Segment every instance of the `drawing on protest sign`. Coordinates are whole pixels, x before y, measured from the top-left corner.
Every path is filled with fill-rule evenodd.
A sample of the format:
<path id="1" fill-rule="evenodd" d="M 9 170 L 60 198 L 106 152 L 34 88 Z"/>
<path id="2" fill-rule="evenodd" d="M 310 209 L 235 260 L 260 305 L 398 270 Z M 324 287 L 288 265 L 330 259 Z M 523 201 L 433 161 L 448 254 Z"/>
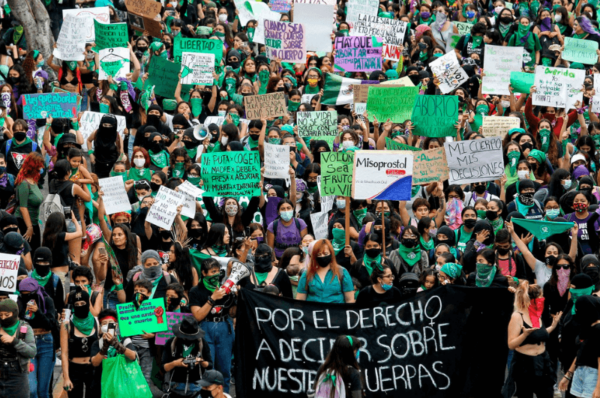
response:
<path id="1" fill-rule="evenodd" d="M 322 212 L 310 214 L 311 221 L 313 228 L 314 236 L 316 240 L 323 239 L 328 239 L 328 219 L 329 215 L 328 211 L 322 211 Z"/>
<path id="2" fill-rule="evenodd" d="M 147 216 L 146 221 L 159 227 L 165 229 L 170 230 L 177 213 L 177 207 L 183 204 L 185 199 L 184 194 L 170 189 L 164 186 L 161 186 L 155 198 L 155 202 L 150 209 Z"/>
<path id="3" fill-rule="evenodd" d="M 174 38 L 173 50 L 174 62 L 181 62 L 183 52 L 196 53 L 213 54 L 214 56 L 215 65 L 220 65 L 223 55 L 223 44 L 220 40 L 214 39 L 207 39 L 185 38 L 179 35 Z"/>
<path id="4" fill-rule="evenodd" d="M 182 184 L 177 187 L 178 192 L 184 193 L 185 199 L 181 214 L 189 218 L 194 218 L 196 211 L 196 199 L 201 198 L 204 191 L 190 183 L 190 182 L 186 180 Z"/>
<path id="5" fill-rule="evenodd" d="M 411 120 L 415 126 L 414 135 L 429 137 L 437 137 L 456 136 L 457 132 L 455 125 L 458 121 L 458 97 L 454 95 L 418 95 L 415 102 Z"/>
<path id="6" fill-rule="evenodd" d="M 337 128 L 338 118 L 337 111 L 314 111 L 312 112 L 297 112 L 298 135 L 301 137 L 336 137 L 338 133 Z"/>
<path id="7" fill-rule="evenodd" d="M 463 141 L 445 142 L 444 147 L 449 169 L 449 184 L 468 184 L 475 182 L 492 181 L 501 178 L 504 172 L 504 163 L 502 151 L 502 139 L 498 136 L 470 141 Z"/>
<path id="8" fill-rule="evenodd" d="M 127 47 L 128 41 L 128 33 L 127 24 L 125 23 L 104 24 L 95 20 L 94 21 L 95 30 L 96 34 L 95 45 L 92 49 L 97 52 L 103 49 L 112 48 L 123 47 L 129 51 Z"/>
<path id="9" fill-rule="evenodd" d="M 178 81 L 178 76 L 181 70 L 181 64 L 169 61 L 160 57 L 152 57 L 149 67 L 149 76 L 145 83 L 145 87 L 155 86 L 155 94 L 172 99 L 174 96 Z"/>
<path id="10" fill-rule="evenodd" d="M 594 64 L 598 61 L 598 56 L 596 51 L 598 50 L 598 42 L 591 40 L 587 40 L 570 37 L 565 37 L 564 45 L 564 49 L 560 57 L 565 60 L 589 65 Z"/>
<path id="11" fill-rule="evenodd" d="M 367 110 L 369 117 L 375 116 L 380 123 L 384 123 L 389 119 L 394 123 L 402 123 L 406 120 L 411 119 L 416 98 L 420 90 L 416 87 L 404 87 L 374 86 L 368 88 Z"/>
<path id="12" fill-rule="evenodd" d="M 128 13 L 128 22 L 132 29 L 137 30 L 135 31 L 145 30 L 144 20 L 143 17 L 132 13 Z"/>
<path id="13" fill-rule="evenodd" d="M 301 24 L 304 28 L 305 37 L 305 49 L 309 51 L 328 52 L 332 50 L 331 38 L 332 28 L 331 20 L 334 13 L 334 4 L 310 4 L 295 2 L 293 15 L 295 23 Z"/>
<path id="14" fill-rule="evenodd" d="M 235 376 L 238 398 L 297 398 L 312 393 L 319 367 L 323 364 L 332 344 L 339 336 L 351 335 L 362 343 L 358 360 L 364 385 L 372 398 L 400 397 L 407 398 L 436 398 L 459 397 L 465 385 L 471 386 L 473 396 L 501 395 L 508 352 L 506 344 L 488 345 L 484 351 L 480 348 L 490 341 L 506 341 L 506 330 L 513 311 L 514 297 L 504 288 L 469 289 L 460 286 L 450 285 L 441 288 L 429 290 L 396 303 L 369 307 L 356 307 L 280 298 L 274 300 L 269 295 L 245 289 L 240 292 L 240 301 L 235 355 L 238 361 L 238 371 Z"/>
<path id="15" fill-rule="evenodd" d="M 117 313 L 120 336 L 127 337 L 149 333 L 164 332 L 168 330 L 168 324 L 166 318 L 166 314 L 163 297 L 150 300 L 144 300 L 137 310 L 134 302 L 117 305 Z"/>
<path id="16" fill-rule="evenodd" d="M 276 178 L 285 179 L 289 177 L 290 163 L 290 145 L 274 145 L 267 143 L 264 144 L 265 155 L 264 168 L 265 168 L 264 175 L 265 178 Z"/>
<path id="17" fill-rule="evenodd" d="M 88 18 L 82 17 L 78 17 L 71 15 L 67 15 L 64 20 L 56 43 L 57 47 L 53 51 L 54 57 L 64 61 L 83 61 L 86 42 L 86 30 L 85 26 Z"/>
<path id="18" fill-rule="evenodd" d="M 72 16 L 84 19 L 85 21 L 85 41 L 89 43 L 96 41 L 95 32 L 95 27 L 94 20 L 106 24 L 110 24 L 110 14 L 109 7 L 105 7 L 84 8 L 72 9 L 63 9 L 63 20 L 68 16 Z"/>
<path id="19" fill-rule="evenodd" d="M 442 93 L 446 94 L 458 87 L 468 80 L 468 76 L 462 67 L 459 64 L 454 50 L 430 63 L 430 67 L 435 76 L 439 79 L 440 83 L 439 88 Z"/>
<path id="20" fill-rule="evenodd" d="M 108 48 L 100 50 L 99 55 L 100 70 L 99 73 L 98 80 L 108 80 L 108 75 L 114 79 L 121 78 L 126 78 L 126 76 L 130 71 L 130 52 L 128 48 Z"/>
<path id="21" fill-rule="evenodd" d="M 359 21 L 359 15 L 362 14 L 362 15 L 377 16 L 379 9 L 379 0 L 349 0 L 346 4 L 347 9 L 346 18 L 346 22 L 353 23 Z"/>
<path id="22" fill-rule="evenodd" d="M 326 196 L 334 195 L 351 197 L 351 192 L 353 168 L 353 160 L 354 152 L 321 152 L 322 167 L 321 172 L 321 195 Z"/>
<path id="23" fill-rule="evenodd" d="M 417 151 L 422 151 L 422 149 L 398 142 L 395 141 L 387 137 L 386 138 L 386 148 L 389 150 L 399 150 L 404 151 L 402 150 Z"/>
<path id="24" fill-rule="evenodd" d="M 98 129 L 101 120 L 103 116 L 107 115 L 102 113 L 97 112 L 85 111 L 82 115 L 80 122 L 80 130 L 79 130 L 83 137 L 84 143 L 81 147 L 85 150 L 87 150 L 87 139 L 94 131 Z M 117 120 L 117 130 L 119 134 L 123 134 L 126 127 L 126 118 L 123 116 L 117 115 L 113 115 Z"/>
<path id="25" fill-rule="evenodd" d="M 125 0 L 125 4 L 129 15 L 135 15 L 142 19 L 143 23 L 130 23 L 130 25 L 134 30 L 142 32 L 147 31 L 152 37 L 161 37 L 162 29 L 160 21 L 155 19 L 161 11 L 162 6 L 161 2 L 157 2 L 153 0 Z"/>
<path id="26" fill-rule="evenodd" d="M 372 36 L 381 37 L 384 44 L 389 44 L 398 46 L 403 44 L 408 24 L 403 21 L 380 17 L 371 15 L 359 14 L 358 19 L 353 25 L 349 33 L 352 36 Z"/>
<path id="27" fill-rule="evenodd" d="M 0 253 L 0 291 L 12 293 L 16 291 L 17 287 L 17 277 L 21 259 L 20 255 L 14 255 L 10 254 Z"/>
<path id="28" fill-rule="evenodd" d="M 202 174 L 204 183 L 203 187 L 205 190 L 203 196 L 209 197 L 222 196 L 247 196 L 251 197 L 260 195 L 260 157 L 258 151 L 246 151 L 242 152 L 219 152 L 207 153 L 202 156 Z"/>
<path id="29" fill-rule="evenodd" d="M 168 330 L 164 332 L 160 332 L 156 333 L 155 340 L 155 344 L 161 346 L 165 345 L 168 340 L 174 337 L 173 327 L 178 324 L 186 317 L 193 317 L 193 314 L 189 313 L 166 312 Z"/>
<path id="30" fill-rule="evenodd" d="M 535 72 L 535 77 L 534 84 L 536 87 L 536 92 L 532 95 L 532 105 L 559 107 L 568 109 L 573 108 L 576 101 L 583 101 L 583 94 L 580 90 L 583 85 L 585 77 L 585 70 L 561 68 L 555 68 L 543 66 L 537 66 Z"/>
<path id="31" fill-rule="evenodd" d="M 393 200 L 411 200 L 411 194 L 413 167 L 413 152 L 409 151 L 368 151 L 360 150 L 355 152 L 354 161 L 352 192 L 352 198 L 359 200 L 364 199 Z"/>
<path id="32" fill-rule="evenodd" d="M 246 118 L 250 120 L 283 116 L 287 115 L 287 106 L 285 100 L 285 94 L 282 92 L 277 92 L 268 94 L 248 96 L 244 97 L 244 105 L 246 112 Z"/>
<path id="33" fill-rule="evenodd" d="M 106 209 L 106 214 L 109 215 L 121 212 L 131 212 L 131 205 L 128 198 L 123 179 L 120 175 L 119 176 L 104 178 L 98 180 L 100 187 L 104 194 L 102 198 Z"/>
<path id="34" fill-rule="evenodd" d="M 449 170 L 444 147 L 424 151 L 417 151 L 414 154 L 414 161 L 412 185 L 427 185 L 434 182 L 442 182 L 448 180 L 449 176 Z"/>
<path id="35" fill-rule="evenodd" d="M 181 73 L 181 80 L 182 84 L 209 85 L 213 85 L 213 75 L 215 63 L 214 62 L 214 54 L 193 53 L 183 52 L 181 60 L 181 64 L 182 68 Z"/>
<path id="36" fill-rule="evenodd" d="M 306 40 L 304 28 L 302 24 L 267 20 L 264 20 L 265 32 L 265 43 L 267 56 L 271 59 L 280 59 L 287 62 L 305 62 L 306 58 Z"/>
<path id="37" fill-rule="evenodd" d="M 465 22 L 458 22 L 454 21 L 453 23 L 456 27 L 458 31 L 458 35 L 463 36 L 471 33 L 471 30 L 473 26 L 472 24 Z"/>
<path id="38" fill-rule="evenodd" d="M 531 73 L 521 72 L 511 72 L 510 77 L 510 82 L 512 89 L 514 93 L 520 93 L 529 94 L 531 86 L 534 86 L 535 74 Z"/>
<path id="39" fill-rule="evenodd" d="M 23 98 L 23 115 L 25 119 L 44 119 L 51 115 L 54 118 L 73 118 L 77 117 L 77 93 L 45 93 L 43 94 L 25 94 L 20 98 Z"/>
<path id="40" fill-rule="evenodd" d="M 487 45 L 486 43 L 485 48 L 484 66 L 485 74 L 483 77 L 483 84 L 482 93 L 487 94 L 510 95 L 508 87 L 510 83 L 511 76 L 511 72 L 520 72 L 523 64 L 523 52 L 521 48 L 517 47 L 510 47 Z"/>
<path id="41" fill-rule="evenodd" d="M 460 35 L 455 34 L 451 34 L 449 39 L 446 45 L 446 53 L 452 52 L 455 49 L 458 42 L 462 36 Z"/>
<path id="42" fill-rule="evenodd" d="M 274 0 L 269 2 L 272 11 L 283 13 L 288 13 L 291 9 L 291 0 Z"/>
<path id="43" fill-rule="evenodd" d="M 504 138 L 509 130 L 520 127 L 520 119 L 516 117 L 511 117 L 495 116 L 491 117 L 483 116 L 483 123 L 481 127 L 481 132 L 484 137 L 497 137 Z"/>
<path id="44" fill-rule="evenodd" d="M 336 52 L 334 68 L 336 71 L 349 72 L 369 72 L 377 70 L 381 70 L 382 47 L 381 38 L 361 36 L 354 36 L 348 37 L 344 36 L 335 38 L 335 48 Z"/>

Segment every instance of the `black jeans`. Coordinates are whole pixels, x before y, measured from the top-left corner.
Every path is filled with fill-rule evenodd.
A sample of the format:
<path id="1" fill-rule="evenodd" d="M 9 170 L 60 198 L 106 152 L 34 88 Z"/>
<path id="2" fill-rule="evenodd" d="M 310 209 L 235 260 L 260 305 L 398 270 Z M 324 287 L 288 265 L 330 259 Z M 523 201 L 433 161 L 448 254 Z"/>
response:
<path id="1" fill-rule="evenodd" d="M 31 256 L 33 257 L 35 250 L 41 246 L 41 232 L 39 223 L 35 222 L 32 224 L 33 228 L 33 235 L 30 239 L 29 244 L 31 248 Z M 17 218 L 19 231 L 23 236 L 27 231 L 27 226 L 23 218 Z"/>
<path id="2" fill-rule="evenodd" d="M 554 393 L 555 376 L 552 375 L 552 363 L 547 351 L 537 356 L 530 356 L 519 353 L 515 350 L 513 358 L 513 375 L 517 390 L 517 396 L 520 398 L 533 398 L 533 393 L 538 398 L 552 398 Z"/>
<path id="3" fill-rule="evenodd" d="M 69 362 L 69 375 L 70 379 L 73 384 L 73 389 L 68 392 L 69 398 L 95 398 L 100 396 L 100 391 L 95 391 L 100 389 L 94 389 L 94 368 L 92 364 L 80 364 Z"/>
<path id="4" fill-rule="evenodd" d="M 0 397 L 5 398 L 29 398 L 30 394 L 28 376 L 28 369 L 26 369 L 22 372 L 20 368 L 18 360 L 7 362 L 0 360 Z"/>

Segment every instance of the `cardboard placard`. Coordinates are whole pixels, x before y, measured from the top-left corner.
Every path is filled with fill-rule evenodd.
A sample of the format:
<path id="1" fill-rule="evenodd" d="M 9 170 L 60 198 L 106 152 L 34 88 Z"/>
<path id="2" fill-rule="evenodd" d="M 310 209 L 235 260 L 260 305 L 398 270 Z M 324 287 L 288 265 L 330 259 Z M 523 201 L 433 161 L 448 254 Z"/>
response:
<path id="1" fill-rule="evenodd" d="M 379 9 L 379 0 L 349 0 L 346 4 L 347 9 L 346 12 L 346 21 L 351 23 L 359 21 L 359 16 L 360 14 L 364 15 L 377 16 Z"/>
<path id="2" fill-rule="evenodd" d="M 438 148 L 425 151 L 419 151 L 414 153 L 414 164 L 412 185 L 427 185 L 436 182 L 442 182 L 448 180 L 449 176 L 449 169 L 444 148 Z"/>
<path id="3" fill-rule="evenodd" d="M 481 132 L 484 137 L 495 137 L 497 136 L 503 138 L 505 137 L 509 130 L 520 127 L 520 119 L 516 117 L 507 117 L 499 116 L 485 117 L 484 115 Z"/>
<path id="4" fill-rule="evenodd" d="M 212 85 L 214 80 L 213 75 L 215 68 L 214 54 L 209 54 L 185 52 L 182 55 L 181 67 L 182 65 L 181 76 L 181 80 L 182 84 L 205 85 L 205 86 Z"/>
<path id="5" fill-rule="evenodd" d="M 307 51 L 328 52 L 332 50 L 331 38 L 332 28 L 331 22 L 334 11 L 334 4 L 308 4 L 296 2 L 294 6 L 294 22 L 304 25 L 305 31 L 305 47 Z"/>
<path id="6" fill-rule="evenodd" d="M 275 145 L 266 143 L 264 144 L 265 158 L 264 165 L 265 169 L 264 173 L 264 177 L 267 178 L 285 179 L 289 177 L 290 159 L 290 145 Z"/>
<path id="7" fill-rule="evenodd" d="M 63 19 L 69 15 L 85 19 L 85 39 L 87 43 L 95 42 L 95 27 L 94 20 L 106 24 L 110 24 L 110 15 L 109 6 L 104 7 L 85 8 L 67 9 L 63 9 Z"/>
<path id="8" fill-rule="evenodd" d="M 309 112 L 297 112 L 296 117 L 297 117 L 298 133 L 299 137 L 336 137 L 338 134 L 337 128 L 338 120 L 338 116 L 337 111 L 313 111 Z"/>
<path id="9" fill-rule="evenodd" d="M 215 65 L 220 65 L 223 57 L 223 44 L 220 40 L 214 39 L 185 38 L 180 35 L 175 37 L 173 45 L 173 56 L 175 62 L 181 62 L 182 56 L 184 52 L 191 53 L 213 54 L 214 56 Z"/>
<path id="10" fill-rule="evenodd" d="M 439 88 L 442 93 L 446 94 L 452 91 L 467 81 L 469 77 L 459 63 L 455 52 L 453 51 L 429 63 L 434 76 L 440 80 Z"/>
<path id="11" fill-rule="evenodd" d="M 341 196 L 351 196 L 352 179 L 353 169 L 353 162 L 354 152 L 321 152 L 321 163 L 322 167 L 321 172 L 321 195 L 326 196 L 334 195 Z"/>
<path id="12" fill-rule="evenodd" d="M 287 115 L 287 107 L 285 99 L 285 94 L 282 92 L 278 92 L 269 94 L 248 96 L 244 97 L 244 105 L 246 112 L 246 118 L 252 120 L 265 118 L 265 119 Z"/>
<path id="13" fill-rule="evenodd" d="M 583 85 L 585 77 L 585 70 L 561 68 L 557 68 L 542 66 L 537 66 L 535 72 L 535 78 L 534 83 L 536 87 L 536 91 L 532 97 L 532 105 L 557 107 L 571 109 L 577 101 L 583 101 L 583 94 L 580 90 Z"/>
<path id="14" fill-rule="evenodd" d="M 564 48 L 561 57 L 565 60 L 589 65 L 594 64 L 598 61 L 597 49 L 598 51 L 598 42 L 591 40 L 579 39 L 571 37 L 565 37 Z"/>
<path id="15" fill-rule="evenodd" d="M 124 47 L 127 51 L 129 53 L 127 46 L 128 42 L 128 33 L 127 24 L 125 23 L 104 24 L 95 20 L 94 19 L 95 33 L 96 37 L 94 51 L 98 52 L 103 49 L 110 48 Z"/>
<path id="16" fill-rule="evenodd" d="M 98 80 L 108 80 L 108 76 L 110 76 L 114 79 L 121 78 L 126 78 L 126 76 L 130 71 L 130 52 L 128 48 L 117 47 L 119 48 L 108 48 L 100 50 L 99 55 L 100 70 L 99 71 Z"/>
<path id="17" fill-rule="evenodd" d="M 17 285 L 17 280 L 18 272 L 21 260 L 20 255 L 15 255 L 0 253 L 0 291 L 12 293 L 16 291 Z"/>
<path id="18" fill-rule="evenodd" d="M 374 36 L 383 38 L 383 44 L 389 44 L 398 46 L 403 44 L 408 26 L 406 22 L 398 20 L 380 17 L 371 15 L 359 14 L 358 19 L 353 25 L 349 33 L 352 36 Z"/>
<path id="19" fill-rule="evenodd" d="M 54 57 L 64 61 L 83 61 L 85 57 L 84 54 L 86 42 L 86 36 L 89 31 L 86 27 L 86 23 L 89 22 L 89 18 L 82 17 L 78 17 L 71 15 L 67 15 L 64 20 L 56 43 L 57 47 L 53 51 Z"/>

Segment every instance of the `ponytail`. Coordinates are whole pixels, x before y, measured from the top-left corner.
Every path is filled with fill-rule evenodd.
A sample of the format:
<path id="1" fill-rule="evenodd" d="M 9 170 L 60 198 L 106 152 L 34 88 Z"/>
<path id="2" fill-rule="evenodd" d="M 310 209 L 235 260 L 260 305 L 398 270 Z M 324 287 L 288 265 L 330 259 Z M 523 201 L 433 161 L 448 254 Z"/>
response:
<path id="1" fill-rule="evenodd" d="M 529 282 L 525 280 L 520 282 L 516 291 L 515 296 L 515 307 L 518 309 L 527 309 L 530 303 L 529 290 Z"/>

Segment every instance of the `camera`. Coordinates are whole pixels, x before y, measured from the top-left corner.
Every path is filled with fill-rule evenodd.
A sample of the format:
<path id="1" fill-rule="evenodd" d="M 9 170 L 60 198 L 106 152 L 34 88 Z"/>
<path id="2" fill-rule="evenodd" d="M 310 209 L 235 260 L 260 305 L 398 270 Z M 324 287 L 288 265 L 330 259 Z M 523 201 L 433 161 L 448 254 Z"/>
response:
<path id="1" fill-rule="evenodd" d="M 196 365 L 196 357 L 191 356 L 187 356 L 183 361 L 184 364 L 187 365 L 190 370 L 193 370 Z"/>

